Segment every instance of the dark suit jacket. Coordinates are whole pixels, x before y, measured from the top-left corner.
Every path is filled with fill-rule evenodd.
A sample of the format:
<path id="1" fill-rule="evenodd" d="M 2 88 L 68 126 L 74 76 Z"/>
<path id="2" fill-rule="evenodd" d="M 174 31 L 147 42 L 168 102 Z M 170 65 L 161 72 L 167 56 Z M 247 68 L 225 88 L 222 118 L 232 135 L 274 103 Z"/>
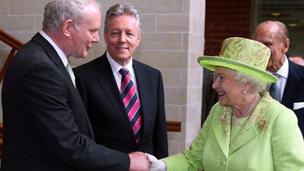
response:
<path id="1" fill-rule="evenodd" d="M 92 124 L 96 139 L 96 142 L 117 150 L 127 153 L 138 150 L 152 154 L 158 158 L 162 158 L 168 156 L 167 138 L 165 113 L 164 108 L 164 96 L 162 78 L 160 71 L 134 60 L 133 61 L 133 66 L 136 77 L 137 86 L 141 104 L 143 124 L 143 133 L 139 145 L 136 145 L 135 140 L 125 108 L 122 102 L 121 96 L 113 75 L 110 64 L 106 57 L 106 53 L 104 55 L 88 63 L 78 67 L 74 70 L 77 86 L 84 101 Z"/>
<path id="2" fill-rule="evenodd" d="M 117 171 L 128 170 L 129 166 L 129 159 L 127 154 L 112 150 L 95 143 L 92 129 L 84 107 L 78 92 L 74 86 L 66 69 L 55 50 L 40 34 L 36 34 L 30 42 L 26 44 L 15 56 L 4 78 L 2 95 L 4 127 L 4 153 L 1 170 L 6 171 L 74 171 L 82 170 L 86 171 L 95 170 L 115 170 Z"/>
<path id="3" fill-rule="evenodd" d="M 296 109 L 298 110 L 293 110 L 294 103 L 303 102 L 304 102 L 304 67 L 296 64 L 292 62 L 289 59 L 289 68 L 288 77 L 285 89 L 283 95 L 281 103 L 295 112 L 298 118 L 298 123 L 302 133 L 304 136 L 304 108 Z"/>

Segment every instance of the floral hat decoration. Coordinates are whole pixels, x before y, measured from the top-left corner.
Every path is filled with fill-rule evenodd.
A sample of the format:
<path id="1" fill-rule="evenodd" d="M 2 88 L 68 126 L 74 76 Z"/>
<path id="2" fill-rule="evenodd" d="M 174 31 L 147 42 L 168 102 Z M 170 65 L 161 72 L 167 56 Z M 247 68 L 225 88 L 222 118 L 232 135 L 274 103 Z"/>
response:
<path id="1" fill-rule="evenodd" d="M 198 58 L 198 63 L 207 69 L 213 71 L 215 70 L 215 67 L 223 67 L 238 71 L 244 74 L 255 78 L 266 83 L 272 83 L 277 81 L 277 79 L 274 75 L 267 71 L 266 72 L 266 67 L 271 53 L 269 48 L 263 44 L 259 42 L 253 40 L 240 37 L 232 37 L 224 40 L 222 46 L 221 50 L 218 56 L 202 56 Z"/>

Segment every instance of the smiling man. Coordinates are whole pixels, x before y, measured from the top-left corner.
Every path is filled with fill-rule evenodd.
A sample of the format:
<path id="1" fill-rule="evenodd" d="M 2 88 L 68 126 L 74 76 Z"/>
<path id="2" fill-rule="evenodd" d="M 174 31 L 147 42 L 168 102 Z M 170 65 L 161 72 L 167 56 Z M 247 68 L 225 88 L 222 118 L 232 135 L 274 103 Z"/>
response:
<path id="1" fill-rule="evenodd" d="M 45 7 L 43 29 L 19 50 L 8 69 L 3 82 L 2 96 L 4 129 L 4 154 L 1 165 L 1 171 L 18 171 L 22 170 L 39 171 L 90 171 L 94 170 L 111 171 L 122 171 L 133 170 L 140 171 L 147 170 L 149 166 L 144 153 L 135 152 L 129 155 L 95 143 L 93 131 L 79 93 L 73 84 L 73 73 L 68 62 L 68 57 L 87 58 L 89 50 L 93 44 L 99 41 L 99 29 L 101 25 L 101 18 L 100 5 L 94 0 L 52 0 Z"/>
<path id="2" fill-rule="evenodd" d="M 155 155 L 158 159 L 168 156 L 166 124 L 164 105 L 164 94 L 162 78 L 160 71 L 135 60 L 133 55 L 141 40 L 140 19 L 137 9 L 132 4 L 116 4 L 108 9 L 106 15 L 104 31 L 104 39 L 107 46 L 107 51 L 100 57 L 75 69 L 75 73 L 77 80 L 77 87 L 81 94 L 92 124 L 97 142 L 113 149 L 128 153 L 135 151 L 141 151 Z"/>

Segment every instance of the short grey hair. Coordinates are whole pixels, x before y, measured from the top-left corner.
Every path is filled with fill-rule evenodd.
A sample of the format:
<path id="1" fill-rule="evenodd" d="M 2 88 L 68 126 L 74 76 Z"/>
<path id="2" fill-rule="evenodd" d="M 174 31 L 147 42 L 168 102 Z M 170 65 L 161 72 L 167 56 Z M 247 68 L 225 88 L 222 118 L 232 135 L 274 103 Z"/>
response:
<path id="1" fill-rule="evenodd" d="M 110 7 L 106 13 L 106 15 L 104 27 L 104 33 L 108 32 L 109 27 L 109 23 L 112 18 L 113 17 L 125 15 L 127 15 L 131 16 L 135 18 L 137 22 L 138 28 L 139 33 L 141 33 L 141 22 L 139 13 L 135 6 L 129 3 L 126 3 L 122 4 L 117 4 Z"/>
<path id="2" fill-rule="evenodd" d="M 252 87 L 251 92 L 257 92 L 259 93 L 266 89 L 267 85 L 268 84 L 264 82 L 259 80 L 259 79 L 254 78 L 256 77 L 249 76 L 240 72 L 233 70 L 231 70 L 235 73 L 235 77 L 236 81 L 240 83 L 241 84 L 245 83 L 249 83 Z"/>
<path id="3" fill-rule="evenodd" d="M 89 4 L 94 4 L 97 8 L 101 9 L 101 6 L 94 0 L 51 0 L 45 7 L 43 25 L 43 30 L 46 31 L 54 32 L 58 30 L 61 25 L 68 19 L 72 19 L 72 20 L 76 21 L 76 28 L 83 16 L 83 11 L 85 7 Z"/>

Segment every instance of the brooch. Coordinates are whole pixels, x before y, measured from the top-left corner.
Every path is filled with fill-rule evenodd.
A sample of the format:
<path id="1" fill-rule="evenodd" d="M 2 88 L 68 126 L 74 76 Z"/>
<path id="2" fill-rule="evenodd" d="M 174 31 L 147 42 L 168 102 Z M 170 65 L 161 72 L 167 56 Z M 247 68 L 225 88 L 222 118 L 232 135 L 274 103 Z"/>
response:
<path id="1" fill-rule="evenodd" d="M 265 118 L 261 118 L 259 122 L 259 128 L 262 130 L 266 130 L 268 126 L 268 123 L 266 119 Z"/>

